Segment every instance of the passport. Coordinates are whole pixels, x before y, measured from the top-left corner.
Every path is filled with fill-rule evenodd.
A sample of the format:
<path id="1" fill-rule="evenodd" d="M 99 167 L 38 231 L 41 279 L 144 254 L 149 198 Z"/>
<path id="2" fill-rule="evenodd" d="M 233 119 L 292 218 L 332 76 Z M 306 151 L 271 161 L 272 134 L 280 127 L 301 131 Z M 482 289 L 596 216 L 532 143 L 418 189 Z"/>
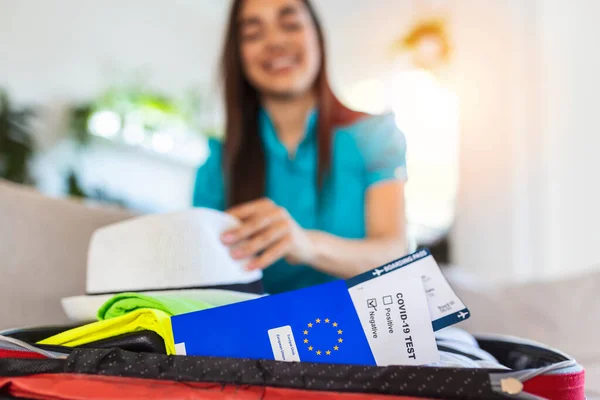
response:
<path id="1" fill-rule="evenodd" d="M 461 321 L 453 310 L 466 310 L 447 283 L 429 251 L 421 251 L 368 272 L 346 281 L 342 280 L 229 305 L 171 317 L 177 355 L 185 355 L 261 359 L 295 362 L 318 362 L 334 364 L 374 365 L 424 365 L 440 361 L 433 328 Z M 445 301 L 452 296 L 452 311 L 436 312 L 433 318 L 430 310 L 437 308 L 429 302 Z"/>

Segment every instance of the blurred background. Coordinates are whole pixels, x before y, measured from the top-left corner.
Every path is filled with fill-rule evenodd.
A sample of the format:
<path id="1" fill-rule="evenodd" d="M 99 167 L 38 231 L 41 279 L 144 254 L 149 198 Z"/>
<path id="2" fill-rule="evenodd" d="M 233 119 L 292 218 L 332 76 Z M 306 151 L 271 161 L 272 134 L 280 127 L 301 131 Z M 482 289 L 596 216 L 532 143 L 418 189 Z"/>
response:
<path id="1" fill-rule="evenodd" d="M 600 89 L 600 53 L 595 42 L 600 35 L 598 0 L 316 0 L 316 5 L 327 32 L 330 77 L 336 93 L 348 106 L 374 113 L 393 110 L 408 142 L 407 212 L 411 245 L 433 247 L 444 264 L 457 265 L 477 278 L 502 283 L 558 279 L 600 267 L 599 238 L 600 215 L 598 94 Z M 190 208 L 194 173 L 207 157 L 207 138 L 223 135 L 223 110 L 217 69 L 229 0 L 0 0 L 0 177 L 29 186 L 49 196 L 149 213 Z"/>

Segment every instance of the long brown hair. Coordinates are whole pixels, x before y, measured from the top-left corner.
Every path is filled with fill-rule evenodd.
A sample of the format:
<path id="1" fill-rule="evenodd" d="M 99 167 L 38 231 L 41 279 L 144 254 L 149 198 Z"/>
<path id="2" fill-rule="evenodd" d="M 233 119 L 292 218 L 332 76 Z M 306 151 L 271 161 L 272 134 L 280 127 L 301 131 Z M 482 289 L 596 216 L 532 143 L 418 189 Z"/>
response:
<path id="1" fill-rule="evenodd" d="M 250 84 L 243 71 L 240 49 L 240 36 L 237 21 L 243 0 L 234 0 L 230 14 L 221 68 L 223 81 L 226 113 L 226 134 L 223 159 L 228 197 L 228 205 L 232 206 L 257 199 L 265 195 L 266 177 L 266 160 L 259 132 L 260 97 L 256 89 Z M 319 113 L 317 126 L 318 148 L 317 182 L 320 186 L 330 168 L 333 133 L 336 126 L 352 123 L 364 115 L 347 109 L 332 92 L 326 73 L 326 58 L 324 34 L 315 10 L 309 0 L 302 0 L 307 8 L 316 28 L 321 52 L 321 65 L 315 83 Z"/>

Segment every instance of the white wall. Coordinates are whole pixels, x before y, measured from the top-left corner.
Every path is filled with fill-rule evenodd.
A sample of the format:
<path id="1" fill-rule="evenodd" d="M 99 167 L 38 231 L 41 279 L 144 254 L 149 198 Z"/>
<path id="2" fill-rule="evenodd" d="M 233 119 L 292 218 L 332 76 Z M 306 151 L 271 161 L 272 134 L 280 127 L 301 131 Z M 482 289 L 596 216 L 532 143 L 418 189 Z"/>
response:
<path id="1" fill-rule="evenodd" d="M 540 1 L 540 29 L 543 49 L 542 60 L 541 111 L 542 127 L 546 136 L 545 178 L 547 182 L 545 193 L 549 199 L 546 210 L 546 243 L 551 255 L 548 260 L 548 265 L 553 275 L 578 272 L 583 269 L 600 265 L 600 253 L 598 249 L 600 238 L 597 228 L 600 224 L 600 158 L 597 153 L 600 148 L 600 126 L 598 109 L 600 88 L 600 52 L 598 48 L 600 3 L 593 0 L 583 0 L 575 2 L 563 2 L 558 0 Z"/>
<path id="2" fill-rule="evenodd" d="M 455 23 L 458 83 L 462 114 L 461 181 L 457 221 L 453 234 L 453 246 L 456 263 L 486 279 L 503 282 L 551 278 L 580 273 L 600 265 L 600 254 L 596 249 L 599 239 L 595 229 L 600 222 L 600 189 L 597 184 L 600 162 L 595 151 L 599 145 L 596 95 L 600 89 L 600 80 L 597 75 L 600 56 L 593 43 L 600 34 L 600 28 L 594 20 L 600 4 L 593 1 L 572 2 L 542 0 L 535 2 L 512 0 L 493 2 L 470 0 L 461 2 Z"/>

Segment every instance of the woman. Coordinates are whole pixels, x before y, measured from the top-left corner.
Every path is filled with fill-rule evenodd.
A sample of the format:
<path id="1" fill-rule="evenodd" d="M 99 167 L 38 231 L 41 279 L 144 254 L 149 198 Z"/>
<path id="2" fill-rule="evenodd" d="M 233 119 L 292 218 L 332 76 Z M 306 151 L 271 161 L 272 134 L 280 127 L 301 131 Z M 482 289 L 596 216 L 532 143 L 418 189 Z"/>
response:
<path id="1" fill-rule="evenodd" d="M 226 138 L 223 145 L 211 140 L 209 158 L 197 173 L 194 196 L 194 206 L 225 210 L 242 221 L 240 228 L 224 234 L 222 239 L 235 259 L 250 259 L 248 269 L 263 269 L 265 291 L 276 293 L 354 276 L 405 254 L 404 191 L 406 146 L 404 136 L 396 129 L 394 115 L 368 116 L 348 110 L 334 96 L 328 84 L 323 33 L 313 8 L 308 0 L 235 0 L 232 7 L 222 64 L 226 105 Z"/>

